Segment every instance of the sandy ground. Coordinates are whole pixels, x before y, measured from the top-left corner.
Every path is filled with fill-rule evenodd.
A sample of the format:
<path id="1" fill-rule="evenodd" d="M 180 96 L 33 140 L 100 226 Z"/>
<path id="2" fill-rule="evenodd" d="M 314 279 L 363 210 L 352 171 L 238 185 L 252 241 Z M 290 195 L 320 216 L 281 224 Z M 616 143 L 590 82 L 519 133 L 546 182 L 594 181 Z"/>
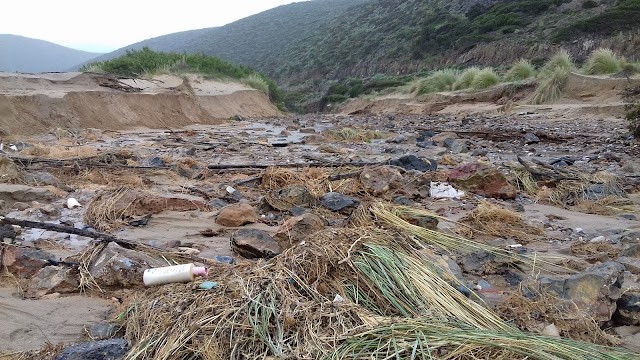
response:
<path id="1" fill-rule="evenodd" d="M 112 303 L 107 300 L 79 295 L 53 299 L 28 300 L 16 296 L 14 288 L 6 287 L 0 287 L 0 318 L 2 319 L 0 329 L 0 339 L 3 339 L 0 350 L 7 352 L 38 349 L 48 342 L 52 344 L 74 342 L 80 341 L 85 335 L 84 326 L 103 321 L 107 318 Z"/>

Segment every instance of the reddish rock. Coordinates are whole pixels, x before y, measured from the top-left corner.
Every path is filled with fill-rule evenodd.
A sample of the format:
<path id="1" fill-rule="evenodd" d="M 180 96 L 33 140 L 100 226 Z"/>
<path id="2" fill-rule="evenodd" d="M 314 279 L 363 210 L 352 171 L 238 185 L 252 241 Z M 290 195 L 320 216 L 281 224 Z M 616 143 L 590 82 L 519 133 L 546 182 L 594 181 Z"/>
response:
<path id="1" fill-rule="evenodd" d="M 393 189 L 399 189 L 404 185 L 402 175 L 397 168 L 390 166 L 380 166 L 376 167 L 365 167 L 360 175 L 359 179 L 365 191 L 375 196 L 379 196 Z"/>
<path id="2" fill-rule="evenodd" d="M 281 249 L 279 245 L 267 232 L 256 229 L 240 229 L 231 235 L 230 244 L 233 251 L 239 255 L 249 259 L 260 258 L 269 258 L 273 257 L 281 252 Z"/>
<path id="3" fill-rule="evenodd" d="M 33 248 L 12 246 L 7 246 L 0 262 L 0 265 L 5 266 L 10 273 L 19 278 L 30 278 L 43 268 L 51 263 L 50 260 L 56 260 L 56 257 L 48 252 Z"/>
<path id="4" fill-rule="evenodd" d="M 502 199 L 514 199 L 517 194 L 517 190 L 510 184 L 505 176 L 497 169 L 488 165 L 476 163 L 467 163 L 455 168 L 448 176 L 448 181 L 467 191 L 487 197 Z"/>
<path id="5" fill-rule="evenodd" d="M 297 217 L 293 217 L 286 221 L 280 228 L 274 237 L 280 246 L 282 250 L 286 249 L 306 239 L 315 232 L 322 230 L 326 226 L 325 221 L 315 214 L 310 213 L 306 213 Z"/>
<path id="6" fill-rule="evenodd" d="M 248 224 L 257 222 L 258 218 L 256 210 L 251 206 L 247 204 L 234 204 L 221 209 L 216 218 L 216 223 L 223 226 L 230 227 L 237 227 L 242 226 Z"/>
<path id="7" fill-rule="evenodd" d="M 34 298 L 39 298 L 48 294 L 59 293 L 70 293 L 77 292 L 79 288 L 78 273 L 66 267 L 54 266 L 47 266 L 39 271 L 35 277 L 31 281 L 27 290 L 27 297 Z"/>

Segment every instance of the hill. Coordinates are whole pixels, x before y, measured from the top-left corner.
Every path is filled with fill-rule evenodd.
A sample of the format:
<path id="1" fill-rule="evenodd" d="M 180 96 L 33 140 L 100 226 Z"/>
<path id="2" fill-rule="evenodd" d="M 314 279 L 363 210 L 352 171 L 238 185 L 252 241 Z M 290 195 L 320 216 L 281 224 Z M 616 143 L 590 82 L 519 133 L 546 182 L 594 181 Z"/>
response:
<path id="1" fill-rule="evenodd" d="M 45 41 L 21 36 L 6 34 L 0 34 L 0 71 L 15 72 L 28 72 L 32 73 L 43 72 L 63 71 L 73 66 L 86 61 L 100 55 L 99 53 L 86 52 L 66 47 Z"/>

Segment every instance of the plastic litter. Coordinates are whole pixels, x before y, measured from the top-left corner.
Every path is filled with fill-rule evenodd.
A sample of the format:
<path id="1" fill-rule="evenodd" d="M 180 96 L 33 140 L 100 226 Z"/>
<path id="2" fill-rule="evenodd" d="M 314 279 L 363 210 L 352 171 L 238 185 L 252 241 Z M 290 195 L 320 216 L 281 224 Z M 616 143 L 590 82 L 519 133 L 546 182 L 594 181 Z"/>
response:
<path id="1" fill-rule="evenodd" d="M 214 281 L 204 281 L 203 283 L 199 285 L 199 288 L 203 290 L 210 290 L 218 287 L 218 283 Z"/>
<path id="2" fill-rule="evenodd" d="M 343 302 L 344 300 L 344 299 L 341 295 L 337 294 L 336 295 L 333 301 L 334 303 Z"/>
<path id="3" fill-rule="evenodd" d="M 236 192 L 236 189 L 230 186 L 228 186 L 227 185 L 226 190 L 229 194 L 232 194 Z"/>
<path id="4" fill-rule="evenodd" d="M 194 281 L 196 276 L 203 277 L 208 276 L 208 269 L 204 267 L 197 267 L 193 264 L 184 264 L 165 267 L 148 269 L 144 271 L 143 278 L 145 286 L 149 286 L 173 283 L 189 282 Z"/>
<path id="5" fill-rule="evenodd" d="M 69 198 L 66 204 L 67 208 L 72 209 L 76 208 L 77 207 L 81 207 L 82 205 L 74 198 Z"/>
<path id="6" fill-rule="evenodd" d="M 457 190 L 447 183 L 441 183 L 431 182 L 430 189 L 429 194 L 430 192 L 430 197 L 435 198 L 459 198 L 465 195 L 464 191 Z"/>

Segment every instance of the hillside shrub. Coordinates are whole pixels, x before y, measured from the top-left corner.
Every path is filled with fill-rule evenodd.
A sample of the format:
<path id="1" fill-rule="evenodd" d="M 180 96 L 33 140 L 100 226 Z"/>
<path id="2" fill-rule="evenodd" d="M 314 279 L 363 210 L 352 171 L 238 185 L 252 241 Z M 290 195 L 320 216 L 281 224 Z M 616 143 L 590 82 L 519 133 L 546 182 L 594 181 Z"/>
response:
<path id="1" fill-rule="evenodd" d="M 594 8 L 599 6 L 598 2 L 594 0 L 586 0 L 582 2 L 582 8 L 587 9 L 589 9 Z"/>
<path id="2" fill-rule="evenodd" d="M 572 57 L 566 50 L 562 49 L 554 55 L 546 62 L 541 71 L 542 74 L 546 76 L 552 74 L 559 69 L 567 71 L 573 70 L 575 66 Z"/>
<path id="3" fill-rule="evenodd" d="M 622 61 L 612 50 L 601 48 L 592 52 L 583 67 L 583 72 L 590 75 L 599 75 L 616 73 L 622 71 Z"/>
<path id="4" fill-rule="evenodd" d="M 418 95 L 436 92 L 449 91 L 453 90 L 454 85 L 458 79 L 457 73 L 453 70 L 448 69 L 444 70 L 440 70 L 435 72 L 431 75 L 419 83 L 417 91 Z"/>
<path id="5" fill-rule="evenodd" d="M 484 68 L 477 73 L 471 84 L 472 89 L 480 90 L 488 88 L 498 84 L 500 79 L 493 69 L 489 68 Z"/>
<path id="6" fill-rule="evenodd" d="M 458 81 L 454 85 L 454 90 L 459 90 L 466 89 L 470 88 L 473 81 L 477 75 L 480 71 L 480 68 L 476 67 L 472 67 L 465 69 L 459 77 Z"/>
<path id="7" fill-rule="evenodd" d="M 553 102 L 557 100 L 561 97 L 570 74 L 570 70 L 565 67 L 557 67 L 542 80 L 534 92 L 531 99 L 531 103 L 538 105 Z"/>
<path id="8" fill-rule="evenodd" d="M 527 79 L 533 77 L 535 74 L 535 70 L 532 64 L 528 60 L 522 59 L 517 62 L 513 64 L 505 76 L 505 81 L 519 81 Z"/>

